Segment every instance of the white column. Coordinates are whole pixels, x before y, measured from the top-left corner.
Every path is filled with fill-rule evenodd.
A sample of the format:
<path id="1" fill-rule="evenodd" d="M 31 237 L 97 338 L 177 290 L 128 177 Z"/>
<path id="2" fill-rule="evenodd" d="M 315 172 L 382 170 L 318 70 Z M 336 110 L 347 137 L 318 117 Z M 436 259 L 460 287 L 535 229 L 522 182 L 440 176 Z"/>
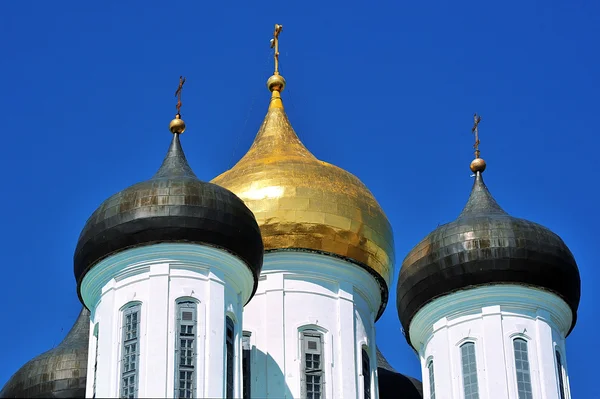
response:
<path id="1" fill-rule="evenodd" d="M 266 386 L 267 390 L 266 394 L 268 398 L 281 398 L 285 397 L 286 389 L 286 377 L 285 328 L 284 315 L 285 311 L 284 307 L 283 274 L 274 274 L 269 276 L 269 287 L 266 291 L 266 303 L 264 326 L 261 332 L 269 331 L 265 347 L 261 348 L 266 356 Z M 257 331 L 257 336 L 261 333 Z"/>
<path id="2" fill-rule="evenodd" d="M 558 388 L 557 374 L 554 347 L 552 339 L 552 331 L 550 326 L 547 322 L 550 318 L 549 313 L 542 310 L 538 310 L 534 328 L 536 339 L 536 347 L 538 355 L 537 364 L 540 376 L 540 380 L 541 398 L 548 399 L 560 399 Z"/>
<path id="3" fill-rule="evenodd" d="M 338 298 L 337 305 L 338 303 L 337 337 L 334 341 L 337 347 L 332 348 L 336 364 L 333 370 L 337 370 L 339 383 L 333 386 L 334 389 L 333 396 L 337 398 L 349 398 L 360 397 L 357 393 L 357 386 L 359 386 L 357 379 L 361 374 L 362 364 L 358 364 L 358 357 L 355 349 L 357 341 L 357 337 L 355 336 L 353 290 L 352 284 L 342 281 L 339 285 Z"/>
<path id="4" fill-rule="evenodd" d="M 143 346 L 146 350 L 143 374 L 140 369 L 140 383 L 145 384 L 145 396 L 150 397 L 167 397 L 167 386 L 168 372 L 167 368 L 168 358 L 168 330 L 170 318 L 169 313 L 169 263 L 151 264 L 149 274 L 148 289 L 151 295 L 148 295 L 147 312 L 145 312 L 146 320 L 141 322 L 148 326 L 145 339 L 148 344 Z"/>
<path id="5" fill-rule="evenodd" d="M 225 372 L 225 357 L 226 353 L 225 336 L 225 311 L 226 307 L 225 300 L 223 283 L 217 278 L 211 275 L 210 281 L 208 298 L 210 298 L 206 310 L 206 334 L 204 364 L 205 373 L 204 382 L 203 396 L 209 398 L 221 398 L 225 397 L 225 389 L 226 385 Z"/>
<path id="6" fill-rule="evenodd" d="M 504 399 L 509 398 L 506 371 L 507 369 L 504 342 L 504 336 L 501 311 L 500 305 L 482 307 L 482 312 L 483 336 L 485 340 L 483 347 L 484 351 L 485 365 L 485 370 L 487 385 L 487 391 L 489 399 Z M 479 389 L 485 389 L 481 385 Z"/>
<path id="7" fill-rule="evenodd" d="M 118 367 L 120 364 L 116 346 L 118 341 L 116 335 L 119 331 L 118 322 L 110 315 L 113 313 L 115 296 L 114 287 L 115 283 L 112 279 L 102 291 L 102 301 L 96 309 L 91 313 L 95 323 L 100 323 L 98 335 L 98 362 L 96 380 L 96 397 L 118 397 Z M 93 396 L 93 388 L 94 370 L 92 367 L 88 372 L 86 395 L 89 391 L 89 397 Z"/>

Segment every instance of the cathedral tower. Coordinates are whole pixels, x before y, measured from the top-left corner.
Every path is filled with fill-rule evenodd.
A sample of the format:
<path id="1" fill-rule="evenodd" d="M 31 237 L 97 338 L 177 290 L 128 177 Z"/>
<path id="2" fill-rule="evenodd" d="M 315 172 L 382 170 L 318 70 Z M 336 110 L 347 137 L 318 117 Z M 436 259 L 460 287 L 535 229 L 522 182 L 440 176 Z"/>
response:
<path id="1" fill-rule="evenodd" d="M 253 214 L 233 193 L 217 185 L 200 181 L 187 163 L 180 141 L 185 125 L 179 113 L 182 86 L 186 79 L 179 79 L 177 117 L 171 122 L 172 142 L 161 167 L 151 179 L 134 185 L 108 198 L 90 217 L 81 233 L 74 256 L 74 267 L 80 299 L 91 313 L 86 397 L 209 397 L 230 398 L 242 396 L 241 367 L 242 307 L 250 300 L 256 289 L 262 264 L 263 247 L 259 229 Z"/>
<path id="2" fill-rule="evenodd" d="M 487 189 L 482 176 L 487 164 L 479 156 L 478 126 L 480 119 L 476 114 L 473 130 L 476 136 L 476 157 L 470 166 L 476 177 L 467 204 L 457 219 L 436 229 L 421 241 L 405 258 L 399 276 L 397 299 L 398 312 L 408 342 L 417 352 L 420 358 L 423 377 L 424 398 L 554 399 L 570 399 L 570 393 L 566 359 L 565 339 L 575 324 L 580 296 L 580 276 L 573 256 L 561 238 L 548 229 L 536 223 L 510 216 L 498 204 Z"/>
<path id="3" fill-rule="evenodd" d="M 259 224 L 265 247 L 264 263 L 256 295 L 244 310 L 245 345 L 249 354 L 250 369 L 267 370 L 251 378 L 247 389 L 252 397 L 269 398 L 377 397 L 377 362 L 374 324 L 386 306 L 394 261 L 392 229 L 383 211 L 368 188 L 351 173 L 316 158 L 299 140 L 286 115 L 281 97 L 287 81 L 279 74 L 279 37 L 282 27 L 276 24 L 272 45 L 275 51 L 275 72 L 266 83 L 272 95 L 267 114 L 251 147 L 236 165 L 213 180 L 217 184 L 229 189 L 242 199 L 253 212 Z"/>

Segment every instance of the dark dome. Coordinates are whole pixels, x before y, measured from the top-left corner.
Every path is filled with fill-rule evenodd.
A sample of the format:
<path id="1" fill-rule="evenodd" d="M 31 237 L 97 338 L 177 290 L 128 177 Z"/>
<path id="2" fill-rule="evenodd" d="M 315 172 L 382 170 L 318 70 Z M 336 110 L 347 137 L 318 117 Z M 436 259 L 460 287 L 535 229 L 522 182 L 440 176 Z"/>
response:
<path id="1" fill-rule="evenodd" d="M 62 342 L 55 348 L 40 355 L 26 363 L 13 375 L 0 392 L 0 398 L 85 398 L 87 367 L 90 318 L 89 311 L 84 308 L 70 331 Z"/>
<path id="2" fill-rule="evenodd" d="M 108 198 L 89 218 L 79 238 L 74 257 L 74 270 L 80 297 L 79 288 L 84 276 L 96 263 L 113 254 L 130 248 L 158 243 L 173 242 L 197 243 L 221 248 L 235 255 L 246 263 L 254 275 L 254 291 L 257 285 L 263 259 L 263 244 L 259 228 L 253 214 L 237 196 L 228 190 L 214 184 L 200 181 L 189 166 L 181 146 L 178 134 L 173 134 L 172 143 L 160 169 L 151 179 L 134 185 Z"/>
<path id="3" fill-rule="evenodd" d="M 379 388 L 379 399 L 394 399 L 398 398 L 407 399 L 423 399 L 422 383 L 419 380 L 402 374 L 396 371 L 387 361 L 378 348 L 377 349 L 377 368 Z"/>
<path id="4" fill-rule="evenodd" d="M 457 219 L 436 229 L 421 241 L 405 258 L 399 276 L 397 295 L 397 310 L 408 340 L 409 327 L 413 317 L 424 305 L 441 296 L 470 287 L 502 283 L 513 283 L 531 286 L 551 291 L 559 296 L 571 307 L 573 318 L 571 329 L 575 324 L 580 295 L 580 278 L 577 265 L 571 252 L 559 236 L 541 225 L 508 215 L 492 197 L 478 172 L 467 204 Z"/>

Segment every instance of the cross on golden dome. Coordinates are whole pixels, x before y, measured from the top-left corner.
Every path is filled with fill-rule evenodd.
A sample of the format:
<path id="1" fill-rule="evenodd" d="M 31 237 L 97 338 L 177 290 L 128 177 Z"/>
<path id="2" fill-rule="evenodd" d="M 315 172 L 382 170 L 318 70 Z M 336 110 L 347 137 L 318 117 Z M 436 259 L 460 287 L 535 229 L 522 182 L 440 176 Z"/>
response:
<path id="1" fill-rule="evenodd" d="M 275 75 L 279 75 L 279 34 L 281 33 L 283 26 L 278 24 L 275 24 L 275 28 L 274 30 L 273 37 L 270 42 L 270 47 L 275 49 L 274 50 L 274 59 L 275 63 L 274 72 Z"/>

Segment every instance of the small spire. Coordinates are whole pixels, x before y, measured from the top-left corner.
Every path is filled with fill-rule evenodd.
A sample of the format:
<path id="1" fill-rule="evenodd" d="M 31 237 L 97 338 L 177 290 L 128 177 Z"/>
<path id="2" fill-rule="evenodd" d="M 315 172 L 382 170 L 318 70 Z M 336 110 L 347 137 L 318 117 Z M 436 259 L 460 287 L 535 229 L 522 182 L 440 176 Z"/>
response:
<path id="1" fill-rule="evenodd" d="M 177 112 L 174 119 L 170 122 L 169 129 L 174 134 L 182 134 L 185 130 L 186 126 L 184 121 L 181 118 L 180 110 L 182 105 L 181 98 L 182 89 L 185 82 L 186 78 L 180 75 L 179 85 L 175 93 L 175 96 L 178 100 L 176 106 Z"/>
<path id="2" fill-rule="evenodd" d="M 270 42 L 270 46 L 274 49 L 274 59 L 275 63 L 274 70 L 274 74 L 268 79 L 267 84 L 268 89 L 272 92 L 271 102 L 269 108 L 283 108 L 280 93 L 284 89 L 286 82 L 284 78 L 279 74 L 279 36 L 282 30 L 283 26 L 275 23 L 275 27 L 273 37 Z"/>
<path id="3" fill-rule="evenodd" d="M 480 156 L 479 143 L 480 145 L 478 126 L 481 121 L 481 117 L 476 112 L 474 115 L 474 124 L 472 128 L 472 133 L 474 134 L 475 142 L 473 146 L 475 150 L 475 159 L 471 162 L 470 167 L 471 171 L 476 174 L 483 173 L 486 167 L 486 163 Z"/>
<path id="4" fill-rule="evenodd" d="M 459 217 L 460 218 L 483 215 L 505 215 L 507 214 L 500 206 L 492 196 L 484 182 L 481 173 L 477 173 L 469 198 Z"/>

